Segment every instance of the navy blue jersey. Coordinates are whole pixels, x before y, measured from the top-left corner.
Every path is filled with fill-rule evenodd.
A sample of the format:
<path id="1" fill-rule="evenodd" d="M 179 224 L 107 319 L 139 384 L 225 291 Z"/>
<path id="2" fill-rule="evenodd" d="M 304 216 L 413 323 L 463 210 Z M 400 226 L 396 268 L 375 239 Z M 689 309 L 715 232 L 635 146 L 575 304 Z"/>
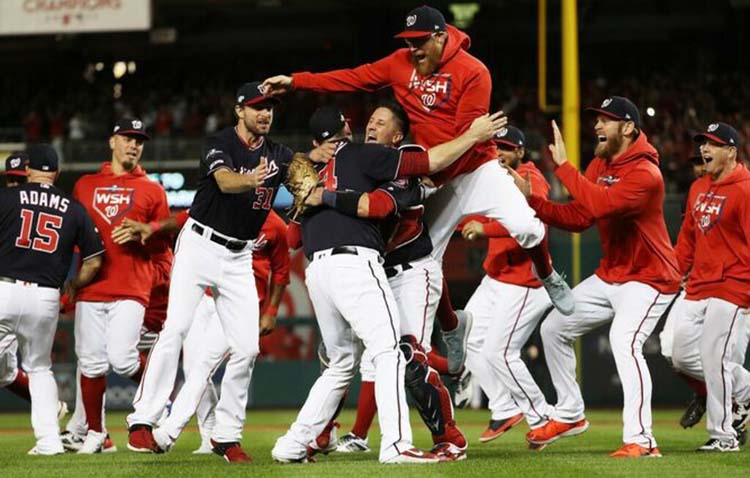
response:
<path id="1" fill-rule="evenodd" d="M 207 138 L 205 142 L 200 164 L 200 178 L 197 192 L 190 210 L 191 217 L 225 235 L 242 240 L 255 239 L 264 223 L 280 186 L 286 177 L 287 169 L 293 155 L 292 150 L 265 137 L 259 146 L 251 148 L 239 137 L 233 127 L 228 127 Z M 269 173 L 263 186 L 251 190 L 243 193 L 231 194 L 221 192 L 213 174 L 220 169 L 226 168 L 237 173 L 248 173 L 260 164 L 261 158 L 265 158 L 268 163 Z"/>
<path id="2" fill-rule="evenodd" d="M 382 225 L 382 230 L 387 243 L 385 259 L 385 266 L 387 267 L 408 262 L 425 257 L 432 252 L 432 245 L 427 226 L 423 220 L 424 208 L 422 204 L 423 196 L 423 191 L 419 180 L 415 178 L 401 179 L 389 182 L 377 188 L 388 194 L 393 199 L 398 213 L 385 219 Z"/>
<path id="3" fill-rule="evenodd" d="M 395 179 L 400 168 L 401 151 L 375 144 L 356 144 L 346 141 L 341 141 L 333 159 L 327 163 L 320 173 L 321 178 L 324 182 L 326 189 L 333 191 L 355 191 L 363 193 L 371 191 L 384 182 Z M 332 208 L 320 207 L 310 210 L 301 220 L 303 244 L 307 256 L 314 252 L 340 246 L 360 246 L 374 249 L 382 253 L 386 246 L 377 221 L 349 216 Z"/>
<path id="4" fill-rule="evenodd" d="M 83 260 L 104 253 L 104 246 L 90 217 L 82 205 L 55 186 L 37 183 L 29 183 L 24 185 L 0 190 L 0 276 L 36 283 L 42 286 L 57 288 L 62 286 L 70 268 L 74 250 L 76 244 Z"/>

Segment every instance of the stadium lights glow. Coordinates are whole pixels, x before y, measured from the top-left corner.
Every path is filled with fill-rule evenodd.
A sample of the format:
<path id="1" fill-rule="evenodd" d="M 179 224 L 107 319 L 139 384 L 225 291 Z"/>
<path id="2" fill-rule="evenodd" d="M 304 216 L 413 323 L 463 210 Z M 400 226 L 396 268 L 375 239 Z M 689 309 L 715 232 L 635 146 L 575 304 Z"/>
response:
<path id="1" fill-rule="evenodd" d="M 655 109 L 652 107 L 648 107 L 646 111 L 647 115 L 650 117 L 654 117 L 655 115 Z"/>
<path id="2" fill-rule="evenodd" d="M 117 61 L 113 66 L 113 74 L 116 80 L 121 78 L 126 74 L 127 70 L 127 66 L 125 62 L 123 61 Z"/>
<path id="3" fill-rule="evenodd" d="M 97 71 L 102 71 L 104 67 L 104 64 L 102 62 L 98 62 L 97 64 L 96 62 L 95 69 Z"/>
<path id="4" fill-rule="evenodd" d="M 133 61 L 129 61 L 127 65 L 127 70 L 129 74 L 134 74 L 136 71 L 136 62 Z"/>

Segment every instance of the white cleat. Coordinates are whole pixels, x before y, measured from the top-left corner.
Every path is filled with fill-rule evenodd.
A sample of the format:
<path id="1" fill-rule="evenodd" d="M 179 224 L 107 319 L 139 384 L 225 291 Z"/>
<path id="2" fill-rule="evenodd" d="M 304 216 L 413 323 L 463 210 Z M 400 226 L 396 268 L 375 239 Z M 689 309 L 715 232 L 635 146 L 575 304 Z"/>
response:
<path id="1" fill-rule="evenodd" d="M 384 464 L 431 464 L 440 462 L 440 458 L 432 453 L 420 450 L 416 448 L 411 448 L 389 459 L 382 462 Z"/>
<path id="2" fill-rule="evenodd" d="M 371 451 L 369 447 L 367 438 L 361 438 L 352 433 L 348 433 L 340 438 L 335 452 L 344 453 L 367 453 Z"/>
<path id="3" fill-rule="evenodd" d="M 461 409 L 467 407 L 472 401 L 474 394 L 474 388 L 472 380 L 472 374 L 468 369 L 464 369 L 457 382 L 453 397 L 455 407 Z"/>
<path id="4" fill-rule="evenodd" d="M 446 356 L 448 363 L 448 372 L 452 375 L 458 374 L 464 366 L 466 358 L 467 344 L 470 332 L 473 322 L 473 317 L 470 312 L 462 310 L 455 310 L 458 324 L 454 330 L 442 332 L 442 336 L 446 346 L 447 351 Z"/>
<path id="5" fill-rule="evenodd" d="M 209 440 L 206 440 L 201 443 L 200 447 L 192 452 L 192 454 L 197 455 L 211 454 L 213 453 L 213 449 L 211 444 Z"/>
<path id="6" fill-rule="evenodd" d="M 34 456 L 50 456 L 57 455 L 65 453 L 65 449 L 61 447 L 52 451 L 48 452 L 42 452 L 35 446 L 27 452 L 27 455 Z"/>
<path id="7" fill-rule="evenodd" d="M 556 309 L 562 314 L 566 316 L 572 315 L 575 311 L 575 300 L 573 294 L 564 277 L 559 274 L 553 269 L 551 274 L 545 278 L 539 278 L 535 268 L 532 263 L 532 272 L 541 281 L 549 296 L 551 301 Z"/>
<path id="8" fill-rule="evenodd" d="M 61 435 L 61 439 L 63 446 L 66 451 L 76 452 L 80 449 L 84 442 L 84 438 L 70 431 L 65 430 Z"/>
<path id="9" fill-rule="evenodd" d="M 722 440 L 714 438 L 711 438 L 702 446 L 695 451 L 702 452 L 716 452 L 720 453 L 729 452 L 736 452 L 740 451 L 739 442 L 735 438 L 729 439 L 724 439 Z"/>
<path id="10" fill-rule="evenodd" d="M 104 446 L 104 443 L 107 437 L 106 433 L 89 430 L 80 448 L 77 452 L 79 454 L 92 454 L 101 453 Z"/>
<path id="11" fill-rule="evenodd" d="M 154 440 L 163 452 L 169 452 L 175 443 L 175 439 L 170 436 L 167 432 L 160 428 L 154 428 L 152 433 Z"/>

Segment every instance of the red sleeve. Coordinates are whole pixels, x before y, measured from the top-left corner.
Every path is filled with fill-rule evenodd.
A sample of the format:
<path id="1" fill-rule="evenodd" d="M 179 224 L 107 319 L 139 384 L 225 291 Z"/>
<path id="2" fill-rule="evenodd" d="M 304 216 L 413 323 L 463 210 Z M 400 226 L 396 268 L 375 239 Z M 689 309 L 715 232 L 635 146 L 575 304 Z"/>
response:
<path id="1" fill-rule="evenodd" d="M 595 219 L 583 206 L 575 201 L 565 204 L 557 204 L 533 193 L 529 200 L 529 204 L 535 211 L 539 219 L 547 225 L 572 232 L 581 232 L 593 225 Z"/>
<path id="2" fill-rule="evenodd" d="M 367 218 L 378 219 L 382 219 L 392 214 L 396 209 L 396 203 L 394 198 L 385 191 L 379 189 L 373 192 L 367 193 L 369 204 L 369 206 Z"/>
<path id="3" fill-rule="evenodd" d="M 457 136 L 468 130 L 474 120 L 478 117 L 488 113 L 492 88 L 492 83 L 489 71 L 482 67 L 476 74 L 465 83 L 462 89 L 458 103 L 454 123 L 454 129 Z"/>
<path id="4" fill-rule="evenodd" d="M 692 213 L 694 197 L 691 188 L 686 205 L 685 213 L 675 249 L 675 253 L 677 258 L 680 274 L 684 277 L 690 270 L 694 261 L 695 239 L 695 221 Z"/>
<path id="5" fill-rule="evenodd" d="M 267 222 L 274 231 L 272 236 L 273 240 L 271 247 L 272 248 L 270 256 L 271 280 L 274 284 L 287 285 L 290 281 L 290 262 L 289 249 L 287 239 L 287 226 L 281 218 L 273 212 L 268 217 Z"/>
<path id="6" fill-rule="evenodd" d="M 159 186 L 155 193 L 155 201 L 146 222 L 160 222 L 171 217 L 165 191 L 162 187 Z M 159 235 L 153 235 L 146 243 L 146 248 L 150 254 L 159 254 L 169 247 L 169 239 Z"/>
<path id="7" fill-rule="evenodd" d="M 178 229 L 182 229 L 187 221 L 189 217 L 189 210 L 183 210 L 179 212 L 175 215 L 175 219 L 177 224 Z"/>
<path id="8" fill-rule="evenodd" d="M 489 220 L 483 224 L 485 236 L 489 238 L 493 238 L 510 237 L 510 235 L 506 228 L 499 222 L 495 220 Z"/>
<path id="9" fill-rule="evenodd" d="M 172 267 L 173 255 L 169 249 L 164 249 L 166 250 L 151 255 L 151 259 L 154 270 L 154 276 L 153 287 L 163 284 L 169 283 L 171 268 Z"/>
<path id="10" fill-rule="evenodd" d="M 395 53 L 374 63 L 367 64 L 351 69 L 344 69 L 321 73 L 300 72 L 292 74 L 293 86 L 296 89 L 311 90 L 317 92 L 342 92 L 365 91 L 370 92 L 391 85 L 391 67 L 392 57 L 399 52 Z"/>
<path id="11" fill-rule="evenodd" d="M 295 250 L 299 249 L 302 245 L 301 228 L 299 223 L 290 220 L 287 230 L 286 237 L 287 243 L 289 248 Z"/>
<path id="12" fill-rule="evenodd" d="M 412 177 L 417 176 L 424 176 L 429 174 L 429 154 L 425 151 L 401 151 L 400 161 L 397 172 L 396 178 Z"/>
<path id="13" fill-rule="evenodd" d="M 555 170 L 555 174 L 569 191 L 572 197 L 586 209 L 595 218 L 604 218 L 613 216 L 630 215 L 640 212 L 647 206 L 650 196 L 658 186 L 659 180 L 649 168 L 647 163 L 646 167 L 637 167 L 623 176 L 609 187 L 601 186 L 586 178 L 571 164 L 565 162 Z"/>

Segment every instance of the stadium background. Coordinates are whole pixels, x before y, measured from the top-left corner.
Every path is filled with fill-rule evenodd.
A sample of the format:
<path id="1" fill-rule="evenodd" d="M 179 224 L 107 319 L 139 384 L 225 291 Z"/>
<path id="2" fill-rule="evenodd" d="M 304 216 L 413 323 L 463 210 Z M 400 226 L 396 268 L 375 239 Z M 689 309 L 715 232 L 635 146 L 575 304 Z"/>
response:
<path id="1" fill-rule="evenodd" d="M 65 161 L 59 185 L 69 192 L 77 178 L 110 158 L 106 139 L 115 118 L 128 114 L 143 118 L 155 139 L 147 144 L 142 164 L 167 189 L 172 207 L 188 207 L 196 185 L 198 157 L 202 136 L 231 122 L 233 92 L 239 84 L 279 73 L 347 67 L 378 59 L 402 45 L 391 36 L 399 30 L 404 12 L 416 5 L 414 1 L 256 0 L 90 0 L 72 3 L 58 0 L 2 0 L 21 5 L 28 15 L 43 16 L 55 33 L 18 35 L 8 16 L 0 24 L 0 158 L 29 142 L 50 141 Z M 673 240 L 679 230 L 681 209 L 692 176 L 687 158 L 691 150 L 690 133 L 717 119 L 736 125 L 742 136 L 742 159 L 749 159 L 750 122 L 743 110 L 750 95 L 750 85 L 742 80 L 748 69 L 750 0 L 631 1 L 578 1 L 580 106 L 597 103 L 610 94 L 627 95 L 640 106 L 645 131 L 660 152 L 668 194 L 664 211 Z M 493 109 L 502 108 L 529 138 L 532 159 L 548 172 L 551 164 L 544 147 L 550 138 L 549 120 L 559 116 L 562 101 L 560 1 L 500 0 L 469 3 L 429 2 L 472 36 L 471 52 L 485 62 L 493 74 Z M 282 305 L 280 325 L 271 348 L 259 362 L 253 377 L 251 407 L 291 407 L 300 405 L 317 373 L 317 330 L 303 284 L 304 258 L 294 253 L 292 283 Z M 310 144 L 305 128 L 311 111 L 324 102 L 336 101 L 352 120 L 354 130 L 360 134 L 372 106 L 388 93 L 323 96 L 306 93 L 292 93 L 277 110 L 272 137 L 299 150 Z M 584 338 L 579 351 L 584 395 L 591 406 L 618 406 L 622 398 L 605 328 Z M 455 238 L 444 261 L 455 306 L 462 307 L 481 278 L 485 244 L 468 243 Z M 138 31 L 69 33 L 70 26 L 86 16 L 129 3 L 140 4 L 150 12 L 150 26 Z M 689 393 L 660 357 L 656 332 L 644 348 L 654 379 L 654 406 L 684 403 Z M 74 390 L 73 317 L 62 318 L 53 357 L 62 398 L 72 403 Z M 595 231 L 586 232 L 580 239 L 580 277 L 593 272 L 601 253 Z M 573 278 L 573 248 L 568 233 L 553 232 L 552 245 L 555 262 Z M 538 5 L 546 3 L 546 62 L 545 101 L 540 101 Z M 109 407 L 129 409 L 133 384 L 112 376 L 107 401 Z M 527 358 L 551 401 L 554 397 L 535 336 Z M 581 160 L 584 168 L 594 146 L 590 118 L 581 116 Z M 0 391 L 0 410 L 24 409 L 28 405 Z M 565 200 L 565 192 L 549 173 L 555 199 Z M 283 211 L 289 196 L 281 194 L 276 206 Z"/>

